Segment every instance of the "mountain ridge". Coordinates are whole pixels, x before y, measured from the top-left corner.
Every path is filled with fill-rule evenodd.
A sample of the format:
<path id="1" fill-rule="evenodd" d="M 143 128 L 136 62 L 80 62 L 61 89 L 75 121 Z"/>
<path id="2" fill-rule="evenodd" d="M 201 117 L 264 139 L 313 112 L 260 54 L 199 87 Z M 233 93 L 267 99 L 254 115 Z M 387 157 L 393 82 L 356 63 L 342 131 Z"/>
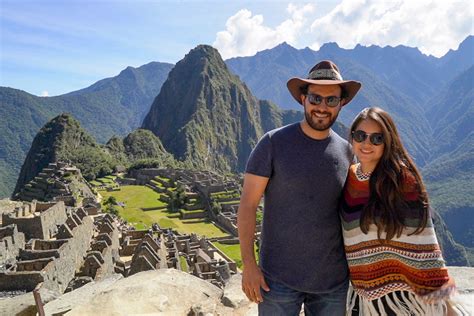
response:
<path id="1" fill-rule="evenodd" d="M 51 97 L 39 97 L 18 89 L 4 87 L 0 87 L 0 151 L 0 197 L 9 196 L 13 191 L 23 162 L 36 134 L 46 122 L 58 115 L 65 112 L 72 114 L 80 120 L 84 128 L 94 136 L 99 142 L 104 143 L 114 135 L 124 136 L 135 128 L 139 127 L 143 118 L 171 68 L 171 64 L 153 62 L 137 68 L 132 67 L 126 72 L 121 72 L 118 76 L 101 80 L 86 88 L 63 95 Z M 133 78 L 127 78 L 127 73 L 132 72 Z M 139 80 L 135 80 L 137 72 Z"/>

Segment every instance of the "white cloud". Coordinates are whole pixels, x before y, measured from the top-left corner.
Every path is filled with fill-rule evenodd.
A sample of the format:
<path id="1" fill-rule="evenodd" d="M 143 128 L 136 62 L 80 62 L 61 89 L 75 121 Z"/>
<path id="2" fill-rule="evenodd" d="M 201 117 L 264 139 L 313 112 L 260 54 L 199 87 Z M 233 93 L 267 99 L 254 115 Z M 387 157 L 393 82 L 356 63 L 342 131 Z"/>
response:
<path id="1" fill-rule="evenodd" d="M 226 30 L 217 33 L 216 39 L 213 45 L 219 50 L 224 58 L 228 58 L 236 56 L 250 56 L 261 50 L 274 47 L 284 41 L 295 47 L 301 48 L 308 46 L 317 51 L 322 44 L 329 42 L 335 42 L 345 48 L 352 48 L 358 44 L 367 45 L 390 46 L 402 45 L 419 48 L 423 53 L 439 57 L 443 55 L 450 49 L 456 49 L 461 41 L 474 32 L 473 20 L 474 16 L 474 9 L 470 0 L 457 0 L 453 1 L 437 0 L 392 0 L 388 1 L 380 0 L 343 0 L 324 16 L 312 21 L 308 20 L 308 14 L 315 12 L 315 7 L 310 4 L 300 6 L 289 4 L 287 8 L 288 18 L 279 25 L 273 28 L 264 25 L 264 15 L 253 15 L 251 11 L 245 9 L 241 10 L 227 20 Z"/>
<path id="2" fill-rule="evenodd" d="M 314 6 L 310 4 L 302 6 L 297 6 L 290 3 L 287 7 L 287 11 L 290 17 L 274 28 L 269 27 L 264 25 L 264 17 L 261 15 L 253 15 L 252 12 L 246 9 L 242 9 L 228 19 L 226 23 L 226 30 L 217 33 L 216 39 L 213 44 L 219 51 L 224 58 L 236 56 L 250 56 L 261 50 L 273 47 L 285 41 L 291 45 L 296 46 L 298 42 L 298 35 L 302 32 L 302 28 L 308 24 L 306 15 L 314 11 Z"/>
<path id="3" fill-rule="evenodd" d="M 48 97 L 49 96 L 49 92 L 45 90 L 46 91 L 42 91 L 41 96 L 44 97 Z"/>
<path id="4" fill-rule="evenodd" d="M 412 47 L 418 47 L 423 53 L 441 57 L 451 48 L 456 49 L 459 43 L 468 35 L 473 33 L 473 13 L 470 1 L 396 0 L 389 1 L 363 0 L 344 0 L 325 16 L 314 21 L 311 26 L 311 30 L 314 40 L 310 47 L 317 50 L 325 42 L 337 42 L 341 47 L 352 48 L 357 44 L 368 45 L 374 44 L 381 46 L 390 45 L 395 46 L 400 44 Z"/>

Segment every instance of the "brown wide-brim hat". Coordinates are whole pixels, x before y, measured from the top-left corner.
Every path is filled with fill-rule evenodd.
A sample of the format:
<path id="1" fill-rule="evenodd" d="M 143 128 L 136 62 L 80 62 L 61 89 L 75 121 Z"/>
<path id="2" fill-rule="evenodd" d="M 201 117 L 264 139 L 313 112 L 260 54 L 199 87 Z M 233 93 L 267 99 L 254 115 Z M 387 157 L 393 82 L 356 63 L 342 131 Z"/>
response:
<path id="1" fill-rule="evenodd" d="M 301 88 L 306 85 L 340 85 L 345 92 L 344 105 L 347 105 L 355 96 L 361 87 L 361 82 L 350 80 L 343 80 L 338 67 L 332 61 L 324 60 L 315 65 L 309 72 L 308 78 L 304 79 L 295 77 L 290 79 L 287 83 L 287 86 L 291 94 L 297 102 L 301 104 Z"/>

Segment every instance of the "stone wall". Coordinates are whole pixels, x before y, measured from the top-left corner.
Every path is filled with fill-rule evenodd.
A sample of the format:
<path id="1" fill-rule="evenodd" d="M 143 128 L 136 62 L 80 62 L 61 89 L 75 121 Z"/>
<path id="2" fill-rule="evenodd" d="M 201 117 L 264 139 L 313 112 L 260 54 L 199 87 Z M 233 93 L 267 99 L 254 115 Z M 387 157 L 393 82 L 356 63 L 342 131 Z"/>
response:
<path id="1" fill-rule="evenodd" d="M 131 170 L 130 175 L 132 178 L 136 179 L 136 184 L 139 185 L 144 185 L 154 178 L 160 175 L 160 169 L 141 169 L 139 170 Z"/>
<path id="2" fill-rule="evenodd" d="M 79 208 L 71 212 L 66 221 L 62 226 L 68 226 L 67 230 L 70 234 L 70 238 L 62 240 L 31 240 L 27 245 L 27 249 L 22 250 L 20 255 L 22 260 L 18 261 L 12 268 L 4 273 L 0 274 L 0 290 L 21 290 L 32 291 L 38 283 L 43 282 L 42 287 L 51 290 L 62 293 L 64 291 L 76 272 L 82 264 L 84 255 L 89 247 L 94 230 L 93 222 L 83 209 Z"/>
<path id="3" fill-rule="evenodd" d="M 42 283 L 44 279 L 41 271 L 35 271 L 31 272 L 25 271 L 27 272 L 17 272 L 13 274 L 6 272 L 0 272 L 0 291 L 13 291 L 21 289 L 29 292 L 33 291 L 37 285 L 37 284 Z"/>
<path id="4" fill-rule="evenodd" d="M 0 228 L 0 270 L 2 265 L 9 263 L 13 263 L 16 259 L 19 254 L 20 250 L 24 248 L 25 244 L 25 237 L 23 233 L 19 232 L 16 225 L 12 224 Z"/>
<path id="5" fill-rule="evenodd" d="M 94 226 L 92 219 L 81 208 L 74 212 L 74 213 L 80 221 L 77 226 L 72 229 L 73 237 L 66 243 L 59 248 L 60 258 L 56 259 L 54 265 L 47 267 L 44 272 L 44 287 L 52 290 L 56 290 L 62 293 L 74 276 L 76 271 L 81 267 L 86 252 L 89 248 L 93 234 Z"/>
<path id="6" fill-rule="evenodd" d="M 234 236 L 238 236 L 238 230 L 236 224 L 236 217 L 234 214 L 228 213 L 221 213 L 217 215 L 217 223 L 223 228 Z"/>
<path id="7" fill-rule="evenodd" d="M 188 212 L 180 210 L 180 213 L 181 219 L 192 219 L 205 218 L 207 215 L 207 211 L 203 210 L 202 212 Z"/>
<path id="8" fill-rule="evenodd" d="M 42 239 L 48 239 L 53 236 L 57 233 L 57 226 L 65 223 L 67 216 L 64 201 L 60 201 L 45 210 L 40 212 L 41 223 L 42 227 L 43 235 Z M 37 203 L 37 210 L 39 205 L 43 203 Z"/>
<path id="9" fill-rule="evenodd" d="M 37 239 L 48 239 L 57 233 L 57 225 L 63 224 L 66 220 L 67 216 L 64 202 L 50 203 L 38 203 L 34 202 L 32 203 L 26 203 L 22 206 L 17 208 L 12 212 L 2 214 L 2 222 L 4 226 L 12 224 L 17 225 L 19 231 L 24 233 L 27 240 L 36 238 Z"/>
<path id="10" fill-rule="evenodd" d="M 119 260 L 119 236 L 117 227 L 113 219 L 108 213 L 95 219 L 95 226 L 99 233 L 93 240 L 90 248 L 87 253 L 86 259 L 83 266 L 81 267 L 81 271 L 76 277 L 88 276 L 95 280 L 99 280 L 112 274 L 115 272 L 115 262 Z"/>

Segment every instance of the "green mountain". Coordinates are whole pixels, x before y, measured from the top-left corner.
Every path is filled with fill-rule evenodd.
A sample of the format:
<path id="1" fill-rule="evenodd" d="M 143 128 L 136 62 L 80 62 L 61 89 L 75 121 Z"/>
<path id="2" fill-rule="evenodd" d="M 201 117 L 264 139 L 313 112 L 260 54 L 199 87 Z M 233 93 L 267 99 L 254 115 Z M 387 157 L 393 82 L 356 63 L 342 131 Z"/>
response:
<path id="1" fill-rule="evenodd" d="M 422 169 L 427 184 L 433 206 L 439 211 L 456 240 L 469 247 L 474 248 L 474 132 L 474 66 L 472 66 L 453 79 L 429 101 L 430 107 L 425 111 L 433 130 L 432 161 Z"/>
<path id="2" fill-rule="evenodd" d="M 433 221 L 435 226 L 436 233 L 440 246 L 442 250 L 443 256 L 449 266 L 474 266 L 473 256 L 474 252 L 474 249 L 470 249 L 458 243 L 454 240 L 453 236 L 447 226 L 443 219 L 439 214 L 435 212 L 433 217 Z"/>
<path id="3" fill-rule="evenodd" d="M 454 151 L 444 154 L 432 162 L 423 169 L 423 174 L 427 184 L 428 191 L 430 195 L 431 202 L 435 209 L 439 211 L 456 240 L 469 247 L 474 248 L 474 176 L 474 131 Z"/>
<path id="4" fill-rule="evenodd" d="M 450 49 L 437 63 L 438 70 L 440 75 L 444 77 L 446 82 L 448 82 L 474 64 L 474 58 L 473 60 L 474 53 L 474 36 L 469 34 L 464 41 L 460 43 L 459 47 L 455 50 Z"/>
<path id="5" fill-rule="evenodd" d="M 432 158 L 435 159 L 441 155 L 452 151 L 465 141 L 472 137 L 474 130 L 474 64 L 456 77 L 430 99 L 430 107 L 426 112 L 426 116 L 433 130 L 433 137 L 434 141 L 432 151 Z"/>
<path id="6" fill-rule="evenodd" d="M 226 60 L 227 65 L 247 84 L 256 97 L 273 101 L 281 107 L 287 109 L 297 109 L 298 105 L 284 88 L 288 79 L 293 76 L 305 76 L 316 61 L 324 59 L 331 59 L 335 61 L 349 60 L 363 68 L 400 94 L 407 95 L 416 106 L 428 106 L 425 102 L 438 92 L 443 85 L 473 65 L 474 47 L 474 36 L 470 35 L 462 42 L 456 50 L 451 50 L 444 56 L 440 58 L 424 55 L 418 49 L 401 45 L 394 47 L 389 46 L 381 47 L 374 45 L 367 47 L 358 44 L 354 49 L 342 49 L 335 43 L 325 43 L 317 52 L 308 48 L 302 49 L 296 49 L 286 43 L 281 44 L 273 48 L 262 51 L 253 56 L 233 58 Z M 336 62 L 340 66 L 344 78 L 353 78 L 355 74 Z M 363 81 L 363 91 L 368 81 Z"/>
<path id="7" fill-rule="evenodd" d="M 98 145 L 92 137 L 80 126 L 79 122 L 67 114 L 61 114 L 50 121 L 43 127 L 35 137 L 31 147 L 23 164 L 15 189 L 14 194 L 20 191 L 23 186 L 31 180 L 44 168 L 50 163 L 61 161 L 69 162 L 79 168 L 86 179 L 91 180 L 98 176 L 103 176 L 112 172 L 115 162 L 111 155 L 105 149 Z"/>
<path id="8" fill-rule="evenodd" d="M 153 100 L 160 90 L 162 84 L 173 65 L 164 63 L 153 62 L 138 68 L 128 67 L 115 77 L 104 79 L 87 88 L 60 96 L 50 97 L 38 97 L 17 89 L 0 87 L 0 197 L 9 196 L 12 192 L 21 167 L 35 135 L 46 122 L 61 113 L 68 112 L 80 120 L 82 126 L 100 142 L 104 143 L 114 135 L 124 135 L 139 127 Z"/>
<path id="9" fill-rule="evenodd" d="M 218 52 L 210 46 L 200 45 L 189 52 L 171 71 L 159 94 L 154 101 L 148 114 L 145 118 L 142 127 L 150 130 L 159 137 L 168 151 L 174 154 L 176 159 L 189 162 L 191 165 L 206 168 L 231 171 L 243 170 L 247 159 L 253 147 L 263 133 L 261 115 L 261 103 L 265 108 L 271 117 L 265 123 L 266 127 L 277 126 L 282 122 L 274 122 L 278 112 L 277 107 L 266 102 L 259 102 L 237 76 L 231 74 Z"/>
<path id="10" fill-rule="evenodd" d="M 126 136 L 124 139 L 114 136 L 107 142 L 106 147 L 113 157 L 120 163 L 127 167 L 134 163 L 146 159 L 160 161 L 164 165 L 173 165 L 176 163 L 172 155 L 167 152 L 159 138 L 152 133 L 151 131 L 142 129 L 137 129 Z"/>

